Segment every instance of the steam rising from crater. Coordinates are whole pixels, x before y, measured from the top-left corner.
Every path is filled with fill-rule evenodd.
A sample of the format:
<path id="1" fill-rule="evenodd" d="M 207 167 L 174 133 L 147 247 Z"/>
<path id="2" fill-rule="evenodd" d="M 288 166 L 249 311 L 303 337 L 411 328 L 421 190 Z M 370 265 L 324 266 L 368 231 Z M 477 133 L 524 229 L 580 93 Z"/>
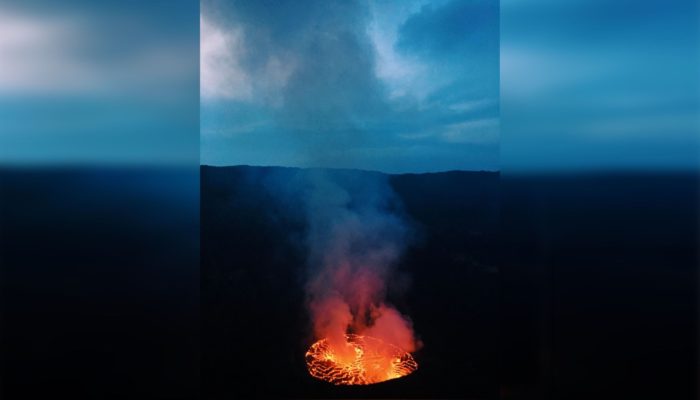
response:
<path id="1" fill-rule="evenodd" d="M 391 189 L 385 175 L 365 173 L 336 173 L 324 171 L 311 171 L 307 202 L 308 231 L 307 242 L 309 253 L 310 274 L 306 288 L 309 301 L 309 310 L 316 339 L 326 339 L 331 349 L 340 355 L 351 356 L 352 348 L 347 345 L 347 334 L 367 335 L 391 344 L 409 352 L 415 351 L 418 345 L 409 319 L 386 301 L 387 284 L 392 277 L 394 268 L 411 237 L 411 229 L 400 213 L 400 203 Z"/>

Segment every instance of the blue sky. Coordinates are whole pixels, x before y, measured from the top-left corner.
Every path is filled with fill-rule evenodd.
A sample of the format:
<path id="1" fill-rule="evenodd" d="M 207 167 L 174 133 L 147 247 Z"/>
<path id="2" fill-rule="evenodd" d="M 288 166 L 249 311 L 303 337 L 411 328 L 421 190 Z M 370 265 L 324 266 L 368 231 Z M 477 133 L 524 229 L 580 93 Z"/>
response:
<path id="1" fill-rule="evenodd" d="M 200 27 L 200 71 L 201 75 L 200 154 L 202 165 L 255 165 L 312 166 L 368 169 L 389 172 L 419 172 L 457 169 L 472 170 L 497 170 L 499 166 L 499 51 L 498 2 L 481 0 L 437 1 L 343 1 L 312 0 L 301 3 L 294 1 L 206 1 L 201 4 Z"/>

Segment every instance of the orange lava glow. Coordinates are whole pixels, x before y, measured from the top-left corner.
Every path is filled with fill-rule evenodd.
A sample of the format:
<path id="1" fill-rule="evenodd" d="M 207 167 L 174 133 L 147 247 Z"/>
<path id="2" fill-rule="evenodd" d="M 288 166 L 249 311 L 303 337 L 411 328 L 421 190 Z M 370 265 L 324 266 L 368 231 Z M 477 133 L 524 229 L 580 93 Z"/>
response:
<path id="1" fill-rule="evenodd" d="M 325 339 L 319 340 L 310 347 L 305 356 L 308 369 L 313 377 L 338 385 L 364 385 L 377 383 L 405 376 L 415 371 L 418 366 L 411 354 L 398 347 L 373 337 L 347 334 L 346 352 L 331 348 L 329 341 Z"/>

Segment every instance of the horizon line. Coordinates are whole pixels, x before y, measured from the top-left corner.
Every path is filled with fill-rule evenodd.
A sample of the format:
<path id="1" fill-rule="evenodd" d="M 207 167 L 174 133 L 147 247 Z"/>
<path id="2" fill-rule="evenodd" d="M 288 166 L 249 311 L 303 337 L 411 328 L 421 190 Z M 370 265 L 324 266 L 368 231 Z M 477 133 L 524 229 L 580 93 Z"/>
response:
<path id="1" fill-rule="evenodd" d="M 246 167 L 251 168 L 283 168 L 309 170 L 312 169 L 320 169 L 346 171 L 356 171 L 374 173 L 379 173 L 389 175 L 428 174 L 441 173 L 458 172 L 481 173 L 501 173 L 500 169 L 496 169 L 492 170 L 488 169 L 471 170 L 465 169 L 450 169 L 430 171 L 424 171 L 414 172 L 410 171 L 400 172 L 389 172 L 385 171 L 350 167 L 334 167 L 312 166 L 294 166 L 272 165 L 258 165 L 244 164 L 222 165 L 200 164 L 200 167 L 221 168 Z"/>

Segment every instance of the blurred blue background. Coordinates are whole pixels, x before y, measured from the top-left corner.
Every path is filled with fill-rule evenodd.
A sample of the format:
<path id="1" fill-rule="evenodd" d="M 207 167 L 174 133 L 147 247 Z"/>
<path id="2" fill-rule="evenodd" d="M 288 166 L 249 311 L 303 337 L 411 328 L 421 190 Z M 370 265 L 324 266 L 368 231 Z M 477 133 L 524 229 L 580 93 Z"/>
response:
<path id="1" fill-rule="evenodd" d="M 700 204 L 700 126 L 699 3 L 694 0 L 663 1 L 547 0 L 501 0 L 501 130 L 502 322 L 502 398 L 522 399 L 659 398 L 698 398 L 698 284 Z"/>
<path id="2" fill-rule="evenodd" d="M 502 168 L 505 173 L 628 170 L 662 171 L 696 170 L 699 166 L 700 120 L 698 109 L 700 105 L 699 2 L 692 0 L 667 1 L 651 0 L 632 1 L 578 0 L 502 0 L 501 5 L 501 66 Z"/>
<path id="3" fill-rule="evenodd" d="M 0 164 L 108 164 L 156 165 L 193 164 L 198 161 L 199 120 L 198 1 L 151 1 L 140 3 L 113 1 L 97 2 L 73 0 L 59 2 L 10 0 L 0 3 L 0 142 Z"/>
<path id="4" fill-rule="evenodd" d="M 0 1 L 0 399 L 68 396 L 75 398 L 197 398 L 199 375 L 199 145 L 199 1 L 11 1 Z"/>

